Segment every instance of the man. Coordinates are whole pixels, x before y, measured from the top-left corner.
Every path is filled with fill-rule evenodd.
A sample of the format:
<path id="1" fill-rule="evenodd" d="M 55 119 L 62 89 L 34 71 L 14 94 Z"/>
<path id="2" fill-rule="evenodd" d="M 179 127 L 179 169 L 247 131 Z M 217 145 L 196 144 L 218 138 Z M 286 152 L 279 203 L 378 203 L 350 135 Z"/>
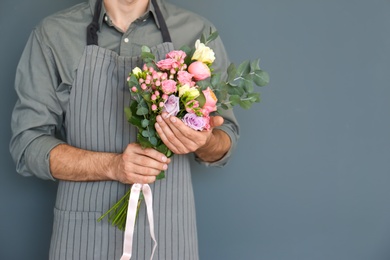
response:
<path id="1" fill-rule="evenodd" d="M 126 122 L 123 108 L 129 104 L 130 94 L 126 82 L 127 74 L 142 61 L 139 57 L 142 45 L 150 46 L 157 59 L 165 58 L 165 54 L 184 45 L 192 46 L 203 33 L 208 33 L 215 27 L 202 17 L 159 0 L 90 0 L 45 18 L 32 32 L 18 66 L 15 87 L 19 98 L 15 106 L 12 117 L 13 134 L 10 149 L 19 173 L 26 176 L 34 175 L 43 179 L 57 180 L 59 184 L 54 212 L 54 223 L 49 259 L 119 259 L 122 253 L 123 233 L 110 225 L 107 221 L 97 222 L 97 218 L 123 196 L 132 183 L 151 184 L 154 201 L 155 229 L 158 246 L 154 259 L 198 259 L 195 213 L 189 161 L 192 152 L 200 163 L 213 166 L 222 166 L 227 162 L 238 138 L 238 125 L 231 110 L 222 116 L 216 116 L 211 119 L 212 130 L 200 132 L 192 130 L 175 117 L 168 118 L 164 115 L 157 117 L 156 130 L 164 142 L 175 154 L 171 159 L 152 149 L 143 149 L 136 142 L 136 129 Z M 133 259 L 149 259 L 152 249 L 144 206 L 141 207 L 134 234 Z M 225 72 L 229 62 L 222 43 L 219 38 L 210 45 L 217 57 L 214 66 L 216 72 Z M 166 179 L 154 182 L 161 169 L 166 171 Z"/>

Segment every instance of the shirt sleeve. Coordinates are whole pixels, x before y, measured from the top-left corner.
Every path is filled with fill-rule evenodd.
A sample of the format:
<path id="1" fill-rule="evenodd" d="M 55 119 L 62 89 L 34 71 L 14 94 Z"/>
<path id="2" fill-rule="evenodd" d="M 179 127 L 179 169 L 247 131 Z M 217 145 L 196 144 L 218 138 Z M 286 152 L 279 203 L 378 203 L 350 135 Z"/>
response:
<path id="1" fill-rule="evenodd" d="M 52 54 L 50 48 L 43 43 L 36 29 L 31 34 L 22 55 L 17 68 L 15 82 L 15 88 L 18 98 L 12 114 L 11 122 L 12 136 L 10 143 L 10 152 L 16 164 L 16 169 L 18 173 L 24 176 L 36 176 L 40 178 L 54 180 L 50 172 L 49 159 L 50 151 L 59 144 L 64 143 L 61 133 L 63 118 L 63 110 L 56 93 L 56 88 L 60 82 Z"/>
<path id="2" fill-rule="evenodd" d="M 219 160 L 211 163 L 202 161 L 201 159 L 195 156 L 196 161 L 207 166 L 214 166 L 221 167 L 227 164 L 230 159 L 232 154 L 236 147 L 239 137 L 239 125 L 237 119 L 236 119 L 232 109 L 226 110 L 222 109 L 219 113 L 224 119 L 224 124 L 217 128 L 225 132 L 230 138 L 231 142 L 231 146 L 228 152 Z M 230 64 L 230 62 L 223 43 L 220 37 L 218 37 L 208 45 L 215 53 L 215 61 L 212 66 L 214 70 L 214 73 L 221 73 L 221 79 L 227 79 L 227 69 Z M 212 25 L 211 31 L 217 31 Z M 209 27 L 206 32 L 211 32 Z"/>

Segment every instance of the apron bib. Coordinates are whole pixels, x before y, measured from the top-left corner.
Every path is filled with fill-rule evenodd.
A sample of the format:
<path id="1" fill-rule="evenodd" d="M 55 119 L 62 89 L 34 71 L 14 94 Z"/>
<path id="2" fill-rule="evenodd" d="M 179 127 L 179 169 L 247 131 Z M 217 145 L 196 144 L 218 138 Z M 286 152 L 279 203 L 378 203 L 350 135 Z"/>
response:
<path id="1" fill-rule="evenodd" d="M 68 144 L 83 149 L 95 151 L 121 153 L 128 144 L 136 141 L 136 129 L 127 122 L 124 109 L 130 103 L 130 92 L 127 85 L 127 77 L 134 67 L 143 65 L 140 57 L 125 57 L 97 45 L 96 20 L 100 13 L 97 3 L 93 24 L 88 30 L 93 36 L 88 38 L 88 43 L 81 58 L 70 94 L 65 119 L 65 126 Z M 50 250 L 50 259 L 61 260 L 78 259 L 109 260 L 120 259 L 123 248 L 123 232 L 110 225 L 106 219 L 97 222 L 98 218 L 121 198 L 130 187 L 116 181 L 81 182 L 59 181 L 58 189 L 54 213 L 53 231 Z M 150 185 L 153 192 L 153 205 L 156 237 L 158 245 L 153 259 L 198 259 L 198 250 L 194 200 L 192 187 L 189 157 L 174 155 L 165 178 Z M 150 237 L 144 202 L 140 209 L 135 229 L 133 244 L 133 259 L 149 259 L 152 251 L 153 243 Z M 164 43 L 150 48 L 158 60 L 164 58 L 173 48 L 166 26 L 156 3 L 152 1 L 156 10 L 164 39 Z"/>

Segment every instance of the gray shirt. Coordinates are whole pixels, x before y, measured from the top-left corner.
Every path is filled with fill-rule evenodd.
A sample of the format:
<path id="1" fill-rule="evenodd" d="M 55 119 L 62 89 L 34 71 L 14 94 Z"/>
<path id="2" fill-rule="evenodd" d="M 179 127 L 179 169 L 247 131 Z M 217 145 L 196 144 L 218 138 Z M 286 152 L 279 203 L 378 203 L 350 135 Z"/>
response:
<path id="1" fill-rule="evenodd" d="M 17 68 L 15 84 L 18 99 L 13 112 L 11 125 L 13 134 L 10 144 L 11 155 L 16 163 L 17 172 L 25 176 L 35 175 L 40 178 L 54 180 L 49 170 L 49 152 L 57 145 L 66 141 L 66 135 L 64 128 L 64 115 L 77 68 L 86 43 L 86 28 L 91 21 L 96 0 L 89 1 L 59 12 L 46 18 L 32 31 Z M 136 56 L 140 54 L 142 45 L 153 46 L 163 42 L 153 6 L 150 4 L 149 10 L 142 16 L 131 24 L 127 31 L 123 32 L 114 27 L 103 6 L 100 16 L 99 46 L 112 50 L 123 56 Z M 158 1 L 169 30 L 176 50 L 184 45 L 192 46 L 202 33 L 206 34 L 215 29 L 209 21 L 200 16 L 160 0 Z M 233 145 L 229 152 L 219 161 L 208 165 L 217 166 L 224 165 L 228 160 L 238 138 L 238 124 L 231 110 L 223 114 L 226 122 L 220 128 L 230 136 Z M 224 74 L 229 63 L 222 41 L 218 38 L 210 44 L 217 58 L 213 66 L 215 71 Z"/>

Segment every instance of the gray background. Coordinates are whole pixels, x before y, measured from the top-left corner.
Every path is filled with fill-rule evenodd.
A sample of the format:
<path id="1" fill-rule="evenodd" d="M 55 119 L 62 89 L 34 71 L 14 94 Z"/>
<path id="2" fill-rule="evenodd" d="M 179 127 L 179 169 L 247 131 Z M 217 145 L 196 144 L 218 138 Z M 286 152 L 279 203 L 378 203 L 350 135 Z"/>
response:
<path id="1" fill-rule="evenodd" d="M 262 101 L 249 111 L 235 109 L 241 125 L 241 139 L 234 158 L 224 169 L 205 168 L 194 164 L 195 170 L 193 177 L 196 197 L 201 260 L 226 260 L 247 259 L 280 260 L 390 260 L 390 101 L 390 14 L 390 0 L 244 0 L 238 1 L 216 0 L 171 0 L 180 5 L 205 16 L 216 25 L 233 62 L 260 57 L 262 68 L 271 73 L 271 85 L 261 89 Z M 0 189 L 0 259 L 46 259 L 52 223 L 52 208 L 57 184 L 32 178 L 23 178 L 16 174 L 8 151 L 10 114 L 16 98 L 13 88 L 15 68 L 28 36 L 34 25 L 48 14 L 81 1 L 77 0 L 1 0 L 0 7 L 0 61 L 1 97 L 0 159 L 1 164 Z"/>

